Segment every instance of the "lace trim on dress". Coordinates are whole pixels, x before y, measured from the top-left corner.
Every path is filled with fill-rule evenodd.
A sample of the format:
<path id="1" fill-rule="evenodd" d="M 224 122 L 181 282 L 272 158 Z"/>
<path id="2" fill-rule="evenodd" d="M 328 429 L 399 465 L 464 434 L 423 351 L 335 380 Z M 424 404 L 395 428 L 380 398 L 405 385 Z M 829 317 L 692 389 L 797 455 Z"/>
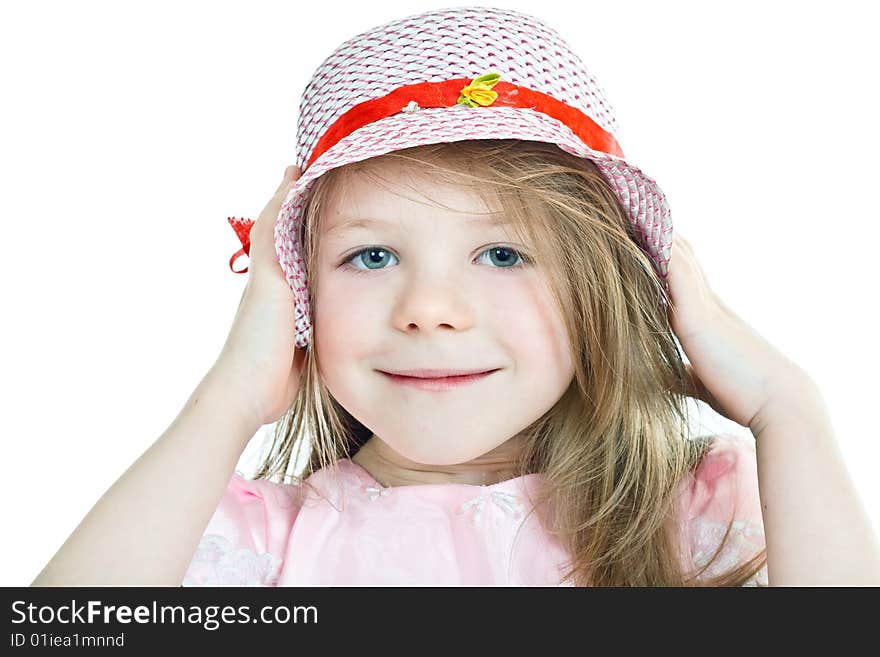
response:
<path id="1" fill-rule="evenodd" d="M 464 514 L 470 509 L 475 510 L 471 518 L 474 524 L 479 523 L 482 514 L 487 502 L 491 502 L 509 516 L 516 519 L 520 518 L 523 513 L 523 505 L 518 496 L 514 494 L 496 490 L 490 491 L 484 487 L 479 495 L 468 500 L 461 504 L 456 514 Z M 501 519 L 496 515 L 496 525 L 501 523 Z"/>
<path id="2" fill-rule="evenodd" d="M 184 586 L 208 585 L 223 586 L 276 586 L 283 560 L 268 552 L 259 555 L 247 548 L 237 548 L 224 536 L 217 534 L 207 534 L 202 537 L 183 582 Z"/>
<path id="3" fill-rule="evenodd" d="M 708 568 L 702 573 L 701 578 L 714 577 L 732 569 L 748 560 L 764 548 L 765 544 L 764 526 L 761 522 L 753 520 L 734 520 L 731 530 L 724 547 Z M 693 556 L 695 565 L 700 568 L 706 564 L 722 541 L 727 527 L 727 523 L 709 521 L 702 518 L 695 518 L 691 524 L 692 540 L 694 545 L 698 546 Z M 769 586 L 766 563 L 754 576 L 745 582 L 742 586 Z"/>

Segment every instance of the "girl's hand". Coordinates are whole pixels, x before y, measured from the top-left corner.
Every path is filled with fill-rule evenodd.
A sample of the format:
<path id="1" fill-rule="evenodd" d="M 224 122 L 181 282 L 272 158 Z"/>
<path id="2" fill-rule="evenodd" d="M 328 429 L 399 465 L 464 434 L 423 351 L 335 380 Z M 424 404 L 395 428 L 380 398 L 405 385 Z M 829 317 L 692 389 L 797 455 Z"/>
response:
<path id="1" fill-rule="evenodd" d="M 689 395 L 707 403 L 717 412 L 744 427 L 754 428 L 760 424 L 762 411 L 772 402 L 796 389 L 795 384 L 813 384 L 807 373 L 769 343 L 725 305 L 711 289 L 689 243 L 677 233 L 674 238 L 668 277 L 671 301 L 669 308 L 670 324 L 690 362 L 686 367 L 691 380 Z"/>
<path id="2" fill-rule="evenodd" d="M 274 240 L 274 224 L 288 191 L 302 173 L 296 166 L 288 166 L 280 185 L 251 228 L 248 277 L 233 324 L 221 353 L 212 369 L 243 405 L 243 409 L 258 426 L 275 422 L 292 405 L 299 391 L 299 380 L 305 357 L 305 350 L 296 348 L 294 342 L 294 320 L 295 299 L 276 256 Z"/>

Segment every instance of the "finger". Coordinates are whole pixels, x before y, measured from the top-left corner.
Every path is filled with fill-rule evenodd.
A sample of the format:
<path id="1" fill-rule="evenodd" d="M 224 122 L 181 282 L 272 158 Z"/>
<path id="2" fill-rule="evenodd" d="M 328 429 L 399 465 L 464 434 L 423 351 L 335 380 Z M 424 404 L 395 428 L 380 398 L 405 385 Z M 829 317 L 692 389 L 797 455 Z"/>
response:
<path id="1" fill-rule="evenodd" d="M 693 253 L 693 248 L 689 241 L 680 233 L 676 232 L 673 239 L 673 242 L 684 251 L 686 251 L 691 254 Z"/>
<path id="2" fill-rule="evenodd" d="M 252 249 L 268 248 L 268 246 L 262 247 L 255 245 L 274 245 L 274 222 L 278 215 L 283 201 L 293 184 L 301 175 L 300 169 L 293 164 L 285 168 L 283 180 L 272 197 L 258 216 L 250 231 Z"/>
<path id="3" fill-rule="evenodd" d="M 706 288 L 710 288 L 708 277 L 698 260 L 693 248 L 683 236 L 677 235 L 673 244 L 675 255 L 672 256 L 672 260 L 676 263 L 673 267 L 671 263 L 670 268 L 675 270 L 674 276 L 678 277 L 679 273 L 685 280 L 698 285 L 701 289 Z"/>
<path id="4" fill-rule="evenodd" d="M 283 192 L 286 192 L 289 188 L 290 184 L 300 177 L 300 171 L 298 167 L 294 165 L 290 165 L 285 169 L 282 180 L 277 189 L 275 195 L 279 195 Z"/>
<path id="5" fill-rule="evenodd" d="M 296 167 L 292 165 L 285 170 L 285 178 L 276 190 L 275 194 L 271 198 L 258 218 L 258 220 L 264 216 L 271 215 L 277 215 L 284 200 L 294 183 L 300 176 L 300 170 Z"/>
<path id="6" fill-rule="evenodd" d="M 253 268 L 259 267 L 260 253 L 267 257 L 275 252 L 275 221 L 279 214 L 281 206 L 291 187 L 300 176 L 300 169 L 293 164 L 285 169 L 284 178 L 273 196 L 268 202 L 257 218 L 250 231 Z"/>

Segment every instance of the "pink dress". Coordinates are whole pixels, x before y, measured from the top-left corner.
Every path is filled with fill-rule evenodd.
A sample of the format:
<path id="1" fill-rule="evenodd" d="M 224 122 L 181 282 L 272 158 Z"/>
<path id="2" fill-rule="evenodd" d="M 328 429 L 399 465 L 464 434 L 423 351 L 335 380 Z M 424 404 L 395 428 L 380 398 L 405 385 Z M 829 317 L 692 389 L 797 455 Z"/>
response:
<path id="1" fill-rule="evenodd" d="M 319 496 L 302 485 L 247 479 L 236 470 L 203 536 L 181 584 L 192 586 L 559 586 L 567 555 L 557 541 L 542 530 L 535 512 L 526 516 L 528 493 L 534 491 L 542 474 L 531 474 L 490 485 L 430 484 L 382 487 L 365 469 L 348 459 L 341 459 L 336 469 L 344 491 L 342 501 L 327 469 L 315 472 L 306 480 L 323 494 Z M 736 517 L 728 545 L 705 575 L 714 575 L 748 559 L 765 547 L 754 439 L 725 433 L 715 437 L 713 446 L 694 473 L 683 481 L 677 499 L 683 519 L 683 564 L 704 564 L 720 542 L 732 512 Z M 767 585 L 766 566 L 747 585 Z"/>

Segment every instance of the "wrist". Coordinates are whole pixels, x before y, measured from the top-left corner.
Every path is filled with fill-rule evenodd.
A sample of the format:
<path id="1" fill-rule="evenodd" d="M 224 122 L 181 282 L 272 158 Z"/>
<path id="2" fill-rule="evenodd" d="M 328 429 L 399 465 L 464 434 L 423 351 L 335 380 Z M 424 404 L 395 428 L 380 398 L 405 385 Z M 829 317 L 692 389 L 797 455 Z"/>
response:
<path id="1" fill-rule="evenodd" d="M 820 389 L 808 374 L 802 370 L 797 369 L 780 378 L 771 386 L 766 400 L 754 417 L 749 428 L 756 439 L 769 428 L 794 421 L 803 422 L 812 418 L 825 420 L 828 416 L 826 404 Z"/>
<path id="2" fill-rule="evenodd" d="M 209 406 L 211 410 L 222 416 L 243 435 L 250 436 L 245 443 L 261 428 L 262 424 L 248 394 L 232 383 L 243 379 L 240 374 L 224 360 L 215 364 L 205 375 L 198 385 L 191 399 L 200 399 L 199 403 Z"/>

